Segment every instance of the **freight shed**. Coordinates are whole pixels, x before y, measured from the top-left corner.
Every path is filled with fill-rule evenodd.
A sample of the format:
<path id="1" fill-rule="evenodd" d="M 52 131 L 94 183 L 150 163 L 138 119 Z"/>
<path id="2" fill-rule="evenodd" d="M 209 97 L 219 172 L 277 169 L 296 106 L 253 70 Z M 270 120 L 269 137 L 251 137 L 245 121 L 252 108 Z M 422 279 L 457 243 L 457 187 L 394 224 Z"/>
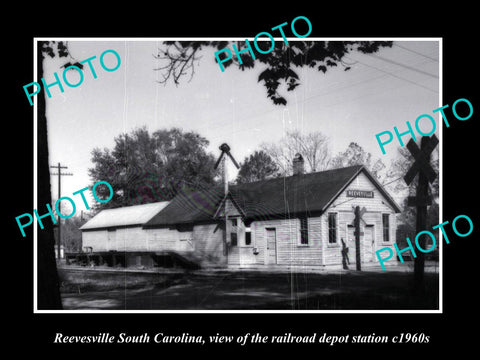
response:
<path id="1" fill-rule="evenodd" d="M 93 261 L 97 264 L 101 264 L 105 263 L 112 266 L 119 265 L 138 265 L 153 266 L 153 261 L 149 253 L 157 251 L 162 251 L 164 248 L 163 243 L 157 242 L 141 227 L 155 215 L 168 205 L 168 201 L 154 203 L 102 210 L 79 229 L 82 231 L 82 248 L 84 253 L 83 258 Z"/>

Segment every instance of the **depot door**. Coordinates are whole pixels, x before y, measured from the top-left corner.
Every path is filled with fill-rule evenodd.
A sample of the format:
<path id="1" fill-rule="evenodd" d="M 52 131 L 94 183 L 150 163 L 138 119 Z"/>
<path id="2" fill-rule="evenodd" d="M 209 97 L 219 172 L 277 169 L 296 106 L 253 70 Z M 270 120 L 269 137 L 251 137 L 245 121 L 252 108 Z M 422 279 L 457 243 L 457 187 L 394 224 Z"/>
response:
<path id="1" fill-rule="evenodd" d="M 274 228 L 267 228 L 266 231 L 266 264 L 275 264 L 277 263 L 276 242 L 276 229 Z"/>
<path id="2" fill-rule="evenodd" d="M 374 262 L 374 225 L 366 225 L 360 228 L 363 233 L 360 238 L 360 241 L 362 249 L 361 254 L 362 258 L 361 259 L 362 263 L 365 262 Z M 356 253 L 355 238 L 354 234 L 355 228 L 354 226 L 348 225 L 347 238 L 347 242 L 346 244 L 349 250 L 349 257 L 350 263 L 356 263 Z"/>
<path id="3" fill-rule="evenodd" d="M 363 243 L 364 249 L 365 259 L 362 259 L 363 262 L 373 262 L 374 258 L 374 226 L 372 225 L 366 225 L 364 229 L 364 236 Z"/>

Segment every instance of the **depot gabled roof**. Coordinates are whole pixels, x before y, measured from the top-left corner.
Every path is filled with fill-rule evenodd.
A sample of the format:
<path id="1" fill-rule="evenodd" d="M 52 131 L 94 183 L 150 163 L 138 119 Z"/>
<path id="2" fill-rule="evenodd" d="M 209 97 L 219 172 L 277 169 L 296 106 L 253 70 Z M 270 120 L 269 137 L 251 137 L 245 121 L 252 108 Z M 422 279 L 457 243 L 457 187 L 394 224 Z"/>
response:
<path id="1" fill-rule="evenodd" d="M 325 211 L 328 207 L 356 177 L 360 172 L 364 173 L 385 198 L 396 212 L 400 212 L 400 208 L 375 178 L 361 165 L 318 172 L 271 179 L 250 183 L 230 186 L 229 196 L 245 219 L 253 220 L 278 218 Z M 215 220 L 215 215 L 225 198 L 222 187 L 215 187 L 208 189 L 202 189 L 184 188 L 165 208 L 146 223 L 144 227 L 153 227 L 170 226 L 178 224 L 190 224 Z"/>
<path id="2" fill-rule="evenodd" d="M 169 201 L 164 201 L 162 202 L 158 202 L 146 204 L 123 207 L 103 210 L 101 211 L 86 223 L 79 228 L 82 230 L 89 230 L 105 228 L 110 228 L 130 226 L 141 226 L 148 222 L 153 217 L 164 209 L 168 205 Z"/>

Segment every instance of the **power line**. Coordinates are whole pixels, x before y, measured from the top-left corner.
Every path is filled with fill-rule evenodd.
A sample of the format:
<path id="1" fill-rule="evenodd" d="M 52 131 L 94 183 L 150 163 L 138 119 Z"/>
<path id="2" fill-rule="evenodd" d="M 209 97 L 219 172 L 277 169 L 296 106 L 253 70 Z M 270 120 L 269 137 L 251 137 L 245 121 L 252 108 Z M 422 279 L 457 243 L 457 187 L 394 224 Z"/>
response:
<path id="1" fill-rule="evenodd" d="M 306 102 L 319 97 L 328 96 L 334 93 L 342 91 L 353 87 L 359 85 L 386 77 L 389 73 L 361 80 L 354 83 L 351 83 L 345 86 L 338 87 L 331 90 L 327 90 L 323 92 L 310 96 L 299 101 L 304 106 Z M 251 131 L 251 127 L 245 126 L 246 120 L 250 121 L 254 119 L 279 110 L 276 108 L 264 111 L 260 113 L 254 114 L 243 120 L 244 128 L 235 131 L 230 133 L 235 133 L 247 131 Z M 341 101 L 333 104 L 334 105 L 322 106 L 325 108 L 337 105 L 340 103 L 344 103 L 345 101 L 343 98 Z M 220 126 L 217 125 L 216 128 L 223 127 L 229 127 L 230 125 L 228 122 Z M 355 100 L 366 96 L 370 96 L 372 94 L 368 94 L 352 99 Z M 200 127 L 200 130 L 207 127 L 208 126 Z"/>
<path id="2" fill-rule="evenodd" d="M 330 95 L 334 93 L 340 92 L 362 84 L 374 81 L 390 75 L 399 79 L 421 87 L 431 92 L 438 93 L 438 92 L 416 82 L 399 76 L 394 73 L 383 70 L 374 66 L 369 65 L 357 60 L 352 58 L 354 61 L 378 71 L 384 72 L 384 75 L 376 76 L 364 79 L 354 82 L 348 82 L 343 86 L 339 86 L 328 89 L 316 94 L 310 96 L 299 101 L 304 105 L 306 102 L 316 98 Z M 270 113 L 279 110 L 277 109 L 270 109 L 257 114 L 254 114 L 243 120 L 244 126 L 246 120 L 250 120 Z M 218 126 L 217 124 L 225 121 L 214 122 L 213 126 L 220 127 L 229 127 L 231 124 L 226 123 L 222 126 Z M 327 106 L 323 106 L 323 108 L 334 106 L 345 102 L 344 98 L 343 100 L 339 102 L 332 105 Z M 250 131 L 250 128 L 246 127 L 242 129 L 233 132 Z M 199 130 L 212 126 L 212 124 L 211 124 L 200 127 Z M 366 96 L 370 96 L 370 94 L 365 94 L 361 96 L 354 99 L 362 98 Z"/>
<path id="3" fill-rule="evenodd" d="M 403 178 L 404 177 L 403 175 L 387 183 L 383 184 L 382 185 L 382 186 L 386 186 Z"/>
<path id="4" fill-rule="evenodd" d="M 433 61 L 438 62 L 438 59 L 436 59 L 432 57 L 426 55 L 416 51 L 400 45 L 395 42 L 394 43 L 393 45 L 403 49 L 410 52 L 424 57 Z"/>
<path id="5" fill-rule="evenodd" d="M 377 67 L 365 63 L 357 60 L 359 63 L 365 66 L 372 68 L 390 75 L 401 80 L 408 82 L 415 85 L 423 88 L 427 90 L 438 94 L 438 91 L 431 89 L 430 88 L 416 82 L 399 76 L 394 74 L 394 73 L 386 71 Z"/>
<path id="6" fill-rule="evenodd" d="M 408 65 L 403 64 L 390 59 L 385 58 L 381 56 L 374 54 L 367 54 L 371 57 L 373 57 L 389 63 L 391 63 L 404 68 L 432 77 L 437 79 L 440 77 L 439 76 L 432 74 L 416 68 L 412 67 Z"/>
<path id="7" fill-rule="evenodd" d="M 393 76 L 399 79 L 421 87 L 431 92 L 438 93 L 438 91 L 433 90 L 414 81 L 412 81 L 397 75 L 391 72 L 385 71 L 376 67 L 368 65 L 355 59 L 352 59 L 355 63 L 358 62 L 375 70 L 383 72 L 384 75 L 361 79 L 353 82 L 351 81 L 346 82 L 345 85 L 341 84 L 337 84 L 331 85 L 319 93 L 310 96 L 301 100 L 302 106 L 305 106 L 306 102 L 316 98 L 326 96 L 352 88 L 359 85 L 377 80 L 389 75 Z M 225 112 L 221 112 L 223 113 L 217 116 L 220 120 L 212 122 L 207 125 L 202 126 L 196 129 L 198 130 L 202 130 L 208 127 L 230 127 L 231 123 L 225 123 L 224 118 Z M 270 113 L 279 110 L 277 109 L 270 109 L 247 117 L 247 119 L 253 119 Z M 422 73 L 429 76 L 435 77 L 436 76 L 422 71 L 410 66 L 404 64 L 394 63 L 405 68 Z M 249 131 L 251 129 L 245 128 L 235 132 L 233 133 L 245 131 Z M 426 61 L 422 61 L 419 65 L 424 63 Z M 363 94 L 361 98 L 366 97 Z M 245 118 L 242 123 L 245 124 Z M 304 67 L 301 72 L 305 71 Z M 221 124 L 224 126 L 217 126 Z M 389 61 L 387 58 L 385 61 Z M 337 106 L 337 103 L 333 104 Z M 367 94 L 366 96 L 371 96 Z"/>

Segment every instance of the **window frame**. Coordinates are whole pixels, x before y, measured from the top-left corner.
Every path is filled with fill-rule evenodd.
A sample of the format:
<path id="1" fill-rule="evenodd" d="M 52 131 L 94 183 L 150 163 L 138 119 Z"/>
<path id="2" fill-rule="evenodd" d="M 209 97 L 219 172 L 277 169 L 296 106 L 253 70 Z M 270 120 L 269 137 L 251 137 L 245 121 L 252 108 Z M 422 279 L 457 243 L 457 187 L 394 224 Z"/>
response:
<path id="1" fill-rule="evenodd" d="M 238 237 L 237 232 L 231 232 L 230 235 L 230 246 L 233 247 L 238 247 Z M 233 239 L 235 239 L 235 244 L 233 240 Z"/>
<path id="2" fill-rule="evenodd" d="M 251 229 L 250 227 L 245 227 L 245 246 L 249 247 L 252 246 L 252 242 Z M 250 241 L 248 244 L 247 241 L 247 233 Z"/>
<path id="3" fill-rule="evenodd" d="M 390 214 L 388 213 L 382 213 L 382 242 L 385 243 L 391 244 L 391 237 L 390 230 L 391 232 L 390 219 Z M 387 220 L 385 223 L 385 219 Z"/>
<path id="4" fill-rule="evenodd" d="M 299 227 L 299 233 L 300 235 L 298 241 L 298 246 L 308 246 L 310 245 L 309 226 L 308 216 L 300 216 L 299 219 L 300 226 Z"/>
<path id="5" fill-rule="evenodd" d="M 328 239 L 328 243 L 326 243 L 330 246 L 337 246 L 339 245 L 338 238 L 338 230 L 339 232 L 338 225 L 338 212 L 328 212 L 327 215 L 327 221 Z M 331 238 L 330 216 L 333 215 L 334 217 L 334 233 L 335 241 L 331 242 L 330 240 Z"/>

